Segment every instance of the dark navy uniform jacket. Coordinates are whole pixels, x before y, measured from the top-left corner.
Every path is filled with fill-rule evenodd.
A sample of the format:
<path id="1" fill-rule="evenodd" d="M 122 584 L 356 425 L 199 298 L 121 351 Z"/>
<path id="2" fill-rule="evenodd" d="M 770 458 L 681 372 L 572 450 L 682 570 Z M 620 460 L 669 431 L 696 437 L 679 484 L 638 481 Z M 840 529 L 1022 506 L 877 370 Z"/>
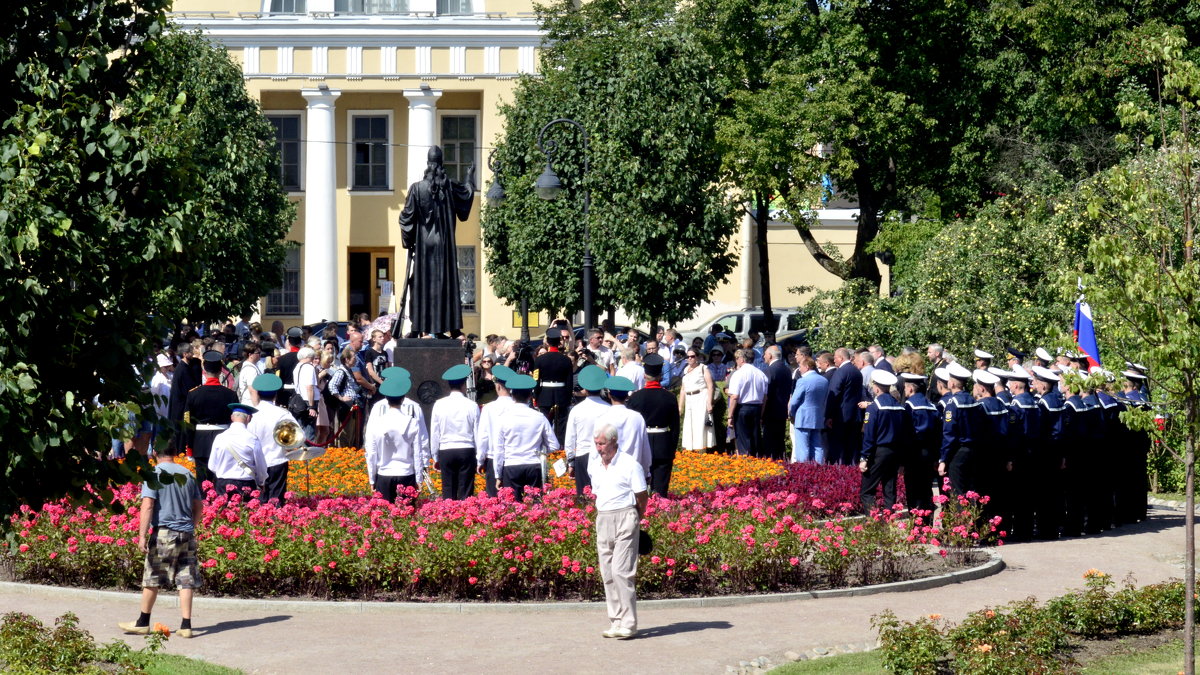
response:
<path id="1" fill-rule="evenodd" d="M 626 404 L 628 408 L 642 414 L 647 426 L 652 455 L 663 456 L 674 453 L 677 448 L 680 430 L 680 417 L 677 397 L 659 386 L 653 386 L 648 382 L 647 387 L 630 395 Z M 666 429 L 669 431 L 648 431 L 652 429 Z"/>
<path id="2" fill-rule="evenodd" d="M 973 397 L 963 390 L 952 395 L 947 399 L 944 412 L 943 434 L 940 461 L 947 462 L 951 456 L 961 448 L 974 446 L 988 433 L 985 427 L 985 414 L 979 402 L 975 401 Z"/>
<path id="3" fill-rule="evenodd" d="M 1009 406 L 1009 431 L 1010 445 L 1014 451 L 1014 459 L 1021 459 L 1029 457 L 1031 446 L 1037 443 L 1041 432 L 1041 411 L 1035 398 L 1030 392 L 1024 392 L 1013 397 L 1013 401 Z"/>
<path id="4" fill-rule="evenodd" d="M 995 398 L 1001 400 L 1006 406 L 1011 404 L 1014 398 L 1010 391 L 1005 390 L 997 394 L 995 394 Z"/>
<path id="5" fill-rule="evenodd" d="M 941 397 L 938 401 L 936 405 L 939 411 L 939 415 L 944 412 L 947 404 L 953 395 L 948 392 Z"/>
<path id="6" fill-rule="evenodd" d="M 539 408 L 549 408 L 557 404 L 564 415 L 570 405 L 572 397 L 572 381 L 573 369 L 571 359 L 561 352 L 551 351 L 537 358 L 534 366 L 538 371 L 538 386 L 535 390 L 535 397 Z M 557 383 L 562 383 L 561 386 L 553 386 Z M 550 382 L 552 386 L 546 386 Z"/>
<path id="7" fill-rule="evenodd" d="M 985 433 L 984 444 L 994 453 L 993 457 L 1006 460 L 1010 459 L 1009 432 L 1009 411 L 1007 406 L 998 398 L 994 396 L 979 399 L 980 406 L 985 414 Z"/>
<path id="8" fill-rule="evenodd" d="M 1038 403 L 1041 423 L 1038 435 L 1039 441 L 1038 445 L 1042 454 L 1048 459 L 1055 458 L 1061 459 L 1064 454 L 1063 442 L 1066 434 L 1064 418 L 1064 409 L 1065 405 L 1062 395 L 1056 388 L 1038 398 Z"/>
<path id="9" fill-rule="evenodd" d="M 931 450 L 939 446 L 942 429 L 939 424 L 940 418 L 938 409 L 928 401 L 924 394 L 918 392 L 909 397 L 905 402 L 905 407 L 908 408 L 913 431 L 913 438 L 919 448 Z"/>
<path id="10" fill-rule="evenodd" d="M 910 423 L 907 409 L 888 393 L 884 393 L 877 396 L 866 408 L 863 435 L 862 460 L 870 463 L 874 456 L 876 449 L 880 447 L 892 447 L 897 448 L 907 442 Z"/>
<path id="11" fill-rule="evenodd" d="M 185 444 L 193 449 L 193 457 L 209 457 L 213 439 L 223 430 L 197 430 L 196 425 L 229 425 L 231 421 L 231 412 L 227 404 L 238 402 L 237 394 L 227 387 L 217 384 L 207 384 L 196 387 L 188 393 L 185 409 Z"/>

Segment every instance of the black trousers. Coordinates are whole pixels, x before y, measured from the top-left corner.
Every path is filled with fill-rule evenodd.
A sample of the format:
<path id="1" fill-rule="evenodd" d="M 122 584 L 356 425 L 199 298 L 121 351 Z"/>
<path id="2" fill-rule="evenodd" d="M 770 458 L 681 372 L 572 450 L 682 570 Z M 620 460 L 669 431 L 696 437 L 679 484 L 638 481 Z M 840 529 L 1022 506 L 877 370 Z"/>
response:
<path id="1" fill-rule="evenodd" d="M 564 444 L 565 438 L 565 434 L 569 413 L 569 405 L 560 404 L 556 406 L 539 406 L 539 411 L 546 416 L 552 427 L 555 435 L 559 443 L 560 447 Z"/>
<path id="2" fill-rule="evenodd" d="M 577 455 L 573 458 L 574 476 L 577 496 L 583 496 L 585 488 L 590 487 L 590 475 L 588 474 L 589 458 L 589 452 L 585 452 Z"/>
<path id="3" fill-rule="evenodd" d="M 663 433 L 659 434 L 650 434 L 651 457 L 650 470 L 650 488 L 653 493 L 664 497 L 668 496 L 670 481 L 673 470 L 673 463 L 675 459 L 678 440 L 673 434 Z"/>
<path id="4" fill-rule="evenodd" d="M 932 511 L 934 507 L 932 496 L 933 483 L 937 474 L 936 470 L 937 458 L 936 451 L 927 447 L 913 449 L 903 460 L 904 468 L 904 482 L 906 490 L 906 501 L 910 509 L 916 509 Z"/>
<path id="5" fill-rule="evenodd" d="M 391 502 L 395 501 L 398 492 L 398 488 L 402 486 L 407 487 L 417 488 L 416 474 L 411 474 L 404 476 L 395 476 L 377 475 L 373 486 L 376 492 L 380 493 L 385 500 Z"/>
<path id="6" fill-rule="evenodd" d="M 286 504 L 285 494 L 287 491 L 288 471 L 289 463 L 285 462 L 277 465 L 268 467 L 266 481 L 260 499 L 264 503 L 272 499 L 277 499 L 279 507 Z"/>
<path id="7" fill-rule="evenodd" d="M 1087 471 L 1082 459 L 1082 453 L 1076 451 L 1071 453 L 1067 460 L 1067 467 L 1063 472 L 1063 482 L 1065 502 L 1064 514 L 1062 521 L 1062 536 L 1081 536 L 1083 532 L 1086 513 L 1088 491 L 1091 487 L 1086 484 L 1087 478 Z"/>
<path id="8" fill-rule="evenodd" d="M 252 479 L 226 479 L 213 477 L 214 488 L 219 496 L 226 495 L 231 492 L 240 492 L 242 496 L 242 501 L 245 502 L 251 500 L 251 493 L 259 488 Z"/>
<path id="9" fill-rule="evenodd" d="M 743 404 L 739 403 L 736 407 L 734 425 L 735 441 L 737 454 L 761 457 L 760 421 L 761 423 L 762 404 L 758 403 Z"/>
<path id="10" fill-rule="evenodd" d="M 900 466 L 900 453 L 889 446 L 878 446 L 868 466 L 867 470 L 862 476 L 860 496 L 863 512 L 868 514 L 875 507 L 877 490 L 882 484 L 884 501 L 883 508 L 890 509 L 896 504 L 896 487 L 897 477 Z"/>
<path id="11" fill-rule="evenodd" d="M 967 446 L 960 446 L 948 460 L 947 467 L 947 473 L 950 480 L 952 491 L 958 495 L 964 495 L 969 491 L 976 491 L 977 468 L 972 448 Z"/>
<path id="12" fill-rule="evenodd" d="M 1063 521 L 1065 508 L 1064 480 L 1065 474 L 1061 467 L 1062 457 L 1058 455 L 1048 456 L 1035 457 L 1032 463 L 1039 475 L 1033 481 L 1037 489 L 1035 505 L 1036 517 L 1036 538 L 1041 539 L 1056 539 L 1059 535 L 1059 529 Z"/>
<path id="13" fill-rule="evenodd" d="M 785 417 L 775 417 L 764 414 L 762 421 L 761 450 L 763 457 L 778 460 L 783 460 L 787 456 L 785 443 L 786 433 L 790 427 Z"/>
<path id="14" fill-rule="evenodd" d="M 485 460 L 485 491 L 488 496 L 494 498 L 498 495 L 497 479 L 494 468 L 493 460 L 489 458 Z"/>
<path id="15" fill-rule="evenodd" d="M 512 466 L 505 465 L 502 470 L 501 481 L 502 487 L 513 488 L 515 500 L 519 501 L 523 499 L 526 487 L 541 487 L 541 468 L 537 463 Z"/>
<path id="16" fill-rule="evenodd" d="M 476 465 L 474 448 L 464 448 L 462 449 L 449 449 L 439 451 L 439 462 L 442 480 L 442 498 L 461 500 L 474 494 L 474 477 Z"/>

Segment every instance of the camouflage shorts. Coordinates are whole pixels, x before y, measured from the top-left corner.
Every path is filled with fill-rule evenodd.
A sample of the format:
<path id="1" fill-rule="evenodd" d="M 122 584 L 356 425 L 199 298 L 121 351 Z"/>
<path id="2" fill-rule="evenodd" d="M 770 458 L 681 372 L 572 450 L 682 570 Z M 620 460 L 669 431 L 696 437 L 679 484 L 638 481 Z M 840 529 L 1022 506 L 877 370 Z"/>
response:
<path id="1" fill-rule="evenodd" d="M 197 546 L 194 534 L 190 532 L 181 532 L 163 528 L 155 531 L 151 536 L 146 555 L 142 586 L 152 588 L 172 585 L 179 589 L 191 589 L 198 588 L 203 584 L 197 561 Z"/>

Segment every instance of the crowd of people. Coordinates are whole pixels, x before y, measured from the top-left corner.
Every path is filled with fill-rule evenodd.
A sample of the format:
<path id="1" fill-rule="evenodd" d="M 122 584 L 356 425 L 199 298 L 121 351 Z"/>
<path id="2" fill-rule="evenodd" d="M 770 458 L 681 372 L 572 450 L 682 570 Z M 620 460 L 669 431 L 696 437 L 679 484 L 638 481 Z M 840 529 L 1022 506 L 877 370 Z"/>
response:
<path id="1" fill-rule="evenodd" d="M 190 633 L 190 591 L 199 585 L 191 532 L 203 506 L 196 486 L 209 479 L 218 493 L 285 502 L 290 458 L 300 447 L 336 442 L 363 448 L 367 477 L 375 492 L 389 502 L 427 484 L 430 470 L 441 472 L 443 499 L 465 499 L 475 492 L 475 473 L 483 474 L 488 495 L 510 487 L 517 499 L 547 484 L 547 455 L 562 449 L 566 458 L 553 470 L 573 476 L 580 499 L 589 487 L 597 507 L 597 541 L 611 624 L 604 637 L 628 638 L 637 634 L 634 580 L 640 538 L 637 525 L 649 491 L 667 497 L 677 451 L 727 451 L 784 461 L 851 464 L 860 470 L 862 511 L 898 505 L 898 481 L 903 477 L 908 508 L 932 511 L 938 490 L 988 496 L 987 515 L 1000 515 L 1009 542 L 1093 533 L 1145 518 L 1148 436 L 1123 425 L 1120 411 L 1149 405 L 1145 368 L 1133 363 L 1118 376 L 1092 365 L 1083 354 L 1009 351 L 1003 366 L 981 349 L 969 368 L 935 343 L 922 355 L 909 347 L 893 358 L 880 346 L 815 352 L 805 346 L 784 348 L 753 333 L 740 341 L 715 325 L 707 338 L 685 343 L 672 328 L 647 337 L 636 331 L 589 330 L 578 341 L 565 321 L 555 322 L 538 347 L 490 334 L 476 350 L 464 335 L 464 362 L 441 373 L 448 393 L 433 404 L 430 419 L 409 394 L 413 385 L 410 371 L 393 363 L 395 342 L 387 329 L 374 329 L 368 316 L 360 316 L 341 337 L 333 325 L 317 336 L 305 329 L 230 322 L 206 337 L 183 330 L 154 360 L 156 371 L 150 381 L 157 421 L 113 451 L 152 451 L 155 436 L 171 430 L 159 446 L 162 470 L 178 472 L 171 460 L 186 449 L 196 465 L 195 482 L 144 490 L 141 544 L 147 556 L 142 611 L 138 621 L 120 625 L 128 632 L 145 632 L 158 587 L 172 581 L 181 588 L 182 628 Z"/>
<path id="2" fill-rule="evenodd" d="M 157 371 L 149 384 L 160 421 L 128 445 L 140 449 L 167 425 L 179 430 L 172 442 L 190 450 L 199 480 L 218 479 L 222 488 L 258 485 L 279 499 L 286 490 L 286 452 L 272 436 L 281 419 L 297 423 L 307 444 L 363 447 L 367 454 L 370 480 L 390 496 L 402 485 L 423 486 L 430 464 L 443 475 L 443 496 L 462 499 L 473 492 L 473 471 L 485 474 L 488 494 L 508 485 L 519 494 L 545 480 L 542 456 L 561 449 L 580 495 L 589 484 L 588 461 L 596 455 L 592 432 L 602 423 L 618 429 L 621 449 L 640 463 L 651 491 L 666 496 L 677 451 L 723 451 L 788 461 L 855 465 L 863 472 L 862 509 L 897 504 L 897 480 L 903 475 L 909 507 L 929 508 L 944 479 L 954 492 L 987 494 L 1012 540 L 1092 532 L 1143 518 L 1147 436 L 1124 428 L 1117 413 L 1129 406 L 1146 406 L 1145 373 L 1133 365 L 1119 377 L 1092 367 L 1083 355 L 1009 352 L 1003 368 L 981 349 L 968 368 L 936 344 L 923 355 L 910 348 L 893 358 L 881 346 L 814 352 L 806 346 L 784 348 L 753 332 L 741 341 L 715 324 L 706 338 L 685 343 L 675 329 L 658 329 L 654 335 L 592 328 L 577 339 L 563 319 L 555 323 L 538 346 L 491 334 L 470 350 L 474 336 L 463 336 L 466 359 L 445 377 L 449 395 L 434 406 L 431 420 L 411 398 L 387 394 L 411 377 L 393 362 L 395 342 L 386 328 L 371 329 L 371 318 L 362 314 L 340 336 L 333 325 L 315 336 L 305 329 L 230 322 L 204 337 L 184 331 L 155 360 Z M 397 434 L 412 439 L 411 458 L 398 464 Z M 258 449 L 217 438 L 257 438 Z M 393 407 L 410 421 L 394 420 Z"/>

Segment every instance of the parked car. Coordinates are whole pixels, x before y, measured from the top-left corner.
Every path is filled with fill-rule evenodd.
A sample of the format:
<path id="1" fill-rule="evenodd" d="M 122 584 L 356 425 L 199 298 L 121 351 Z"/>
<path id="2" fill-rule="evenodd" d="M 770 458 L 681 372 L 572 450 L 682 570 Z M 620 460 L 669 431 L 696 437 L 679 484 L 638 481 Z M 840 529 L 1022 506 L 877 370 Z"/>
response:
<path id="1" fill-rule="evenodd" d="M 306 325 L 312 335 L 321 336 L 326 327 L 331 324 L 336 326 L 336 331 L 340 342 L 344 342 L 347 338 L 347 330 L 349 323 L 345 321 L 338 321 L 336 322 L 322 322 Z"/>
<path id="2" fill-rule="evenodd" d="M 584 326 L 578 325 L 573 327 L 573 333 L 576 341 L 584 340 L 587 332 Z M 543 334 L 532 337 L 529 344 L 535 349 L 541 345 L 544 341 L 545 335 Z M 627 334 L 629 326 L 616 326 L 617 336 Z M 648 337 L 644 332 L 639 330 L 638 332 L 639 338 L 643 343 Z"/>
<path id="3" fill-rule="evenodd" d="M 686 343 L 698 336 L 703 338 L 708 336 L 711 325 L 718 324 L 727 332 L 734 334 L 739 339 L 746 337 L 752 329 L 760 333 L 765 332 L 765 317 L 761 308 L 749 308 L 744 310 L 721 313 L 701 323 L 692 330 L 681 331 L 681 336 Z M 797 308 L 776 308 L 771 311 L 779 322 L 775 331 L 776 336 L 804 328 L 801 324 L 803 317 Z"/>

